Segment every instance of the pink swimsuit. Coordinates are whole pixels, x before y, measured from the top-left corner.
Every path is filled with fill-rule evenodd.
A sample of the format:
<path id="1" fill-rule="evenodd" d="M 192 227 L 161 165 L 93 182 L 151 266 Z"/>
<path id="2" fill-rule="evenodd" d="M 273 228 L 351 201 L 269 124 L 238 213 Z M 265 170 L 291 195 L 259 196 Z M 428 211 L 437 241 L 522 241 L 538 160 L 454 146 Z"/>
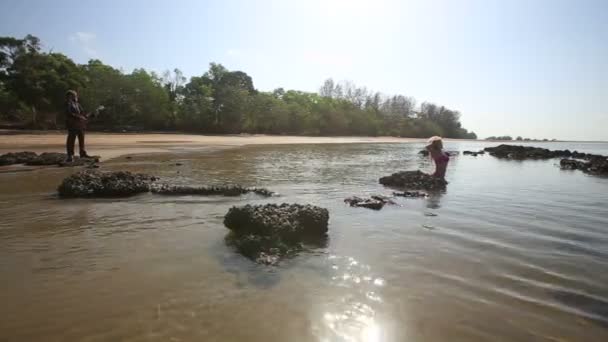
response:
<path id="1" fill-rule="evenodd" d="M 449 156 L 446 152 L 441 152 L 441 153 L 434 156 L 433 155 L 433 159 L 436 165 L 436 169 L 434 174 L 432 175 L 440 178 L 444 178 L 445 176 L 447 165 L 449 161 Z"/>

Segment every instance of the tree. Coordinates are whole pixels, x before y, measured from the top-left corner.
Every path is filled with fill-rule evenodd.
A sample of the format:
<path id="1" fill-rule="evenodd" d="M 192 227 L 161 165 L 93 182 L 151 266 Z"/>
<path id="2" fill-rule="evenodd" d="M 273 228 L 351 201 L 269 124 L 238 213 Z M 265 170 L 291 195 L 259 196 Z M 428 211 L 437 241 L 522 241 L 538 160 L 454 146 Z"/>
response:
<path id="1" fill-rule="evenodd" d="M 184 130 L 196 130 L 202 132 L 210 132 L 215 125 L 215 115 L 213 111 L 213 87 L 202 77 L 193 77 L 185 86 L 183 92 L 184 98 L 180 105 L 176 122 L 176 128 Z"/>
<path id="2" fill-rule="evenodd" d="M 9 68 L 7 68 L 5 82 L 6 86 L 14 91 L 20 101 L 29 105 L 31 109 L 31 124 L 36 127 L 43 125 L 45 121 L 50 121 L 53 126 L 57 127 L 57 113 L 63 113 L 66 89 L 79 89 L 84 83 L 83 76 L 76 64 L 64 55 L 57 53 L 47 53 L 30 52 L 17 56 Z"/>
<path id="3" fill-rule="evenodd" d="M 334 89 L 335 87 L 334 82 L 332 78 L 328 78 L 323 84 L 319 90 L 319 95 L 322 97 L 328 97 L 330 98 L 334 96 Z"/>

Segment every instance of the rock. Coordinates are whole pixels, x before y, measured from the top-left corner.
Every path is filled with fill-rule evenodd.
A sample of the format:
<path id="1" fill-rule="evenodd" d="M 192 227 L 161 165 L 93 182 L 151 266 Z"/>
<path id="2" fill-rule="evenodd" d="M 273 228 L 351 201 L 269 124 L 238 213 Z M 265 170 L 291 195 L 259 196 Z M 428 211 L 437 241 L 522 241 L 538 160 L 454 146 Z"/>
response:
<path id="1" fill-rule="evenodd" d="M 177 162 L 179 163 L 175 163 L 175 166 L 181 166 L 184 164 Z"/>
<path id="2" fill-rule="evenodd" d="M 602 158 L 595 158 L 590 161 L 590 166 L 587 172 L 592 174 L 601 175 L 608 175 L 608 158 L 604 157 Z"/>
<path id="3" fill-rule="evenodd" d="M 562 159 L 560 162 L 560 166 L 562 169 L 573 170 L 586 170 L 590 167 L 590 163 L 586 162 L 584 162 L 572 159 Z"/>
<path id="4" fill-rule="evenodd" d="M 608 175 L 608 157 L 589 153 L 581 153 L 577 151 L 563 150 L 556 150 L 554 151 L 536 147 L 507 145 L 502 145 L 484 149 L 492 155 L 499 158 L 516 159 L 522 160 L 525 159 L 538 159 L 565 158 L 560 160 L 560 167 L 563 169 L 580 170 L 590 174 L 599 175 Z"/>
<path id="5" fill-rule="evenodd" d="M 560 166 L 562 169 L 575 170 L 580 170 L 587 173 L 595 175 L 608 175 L 608 158 L 600 156 L 595 156 L 594 158 L 588 161 L 583 161 L 572 159 L 562 159 L 560 162 Z"/>
<path id="6" fill-rule="evenodd" d="M 485 148 L 485 151 L 489 152 L 493 156 L 498 158 L 513 159 L 521 160 L 526 159 L 548 159 L 557 157 L 559 154 L 554 151 L 546 149 L 528 146 L 523 146 L 509 145 L 503 144 L 496 147 Z"/>
<path id="7" fill-rule="evenodd" d="M 404 191 L 402 192 L 393 192 L 393 195 L 398 197 L 415 198 L 424 198 L 428 197 L 428 194 L 424 193 L 425 192 L 413 191 Z"/>
<path id="8" fill-rule="evenodd" d="M 529 146 L 520 146 L 504 144 L 494 147 L 485 148 L 485 151 L 498 158 L 513 159 L 521 160 L 528 159 L 545 159 L 571 157 L 580 159 L 584 159 L 588 157 L 586 153 L 571 152 L 568 150 L 552 150 Z"/>
<path id="9" fill-rule="evenodd" d="M 227 237 L 227 243 L 235 247 L 237 251 L 246 257 L 259 263 L 276 265 L 282 259 L 293 255 L 303 250 L 305 243 L 318 243 L 326 238 L 328 227 L 329 213 L 326 209 L 310 205 L 288 204 L 268 204 L 264 205 L 248 205 L 231 208 L 225 216 L 224 225 L 232 231 Z"/>
<path id="10" fill-rule="evenodd" d="M 375 195 L 370 198 L 361 198 L 356 196 L 350 197 L 345 199 L 344 202 L 349 204 L 352 207 L 360 207 L 367 208 L 375 210 L 379 210 L 383 208 L 387 204 L 395 204 L 391 199 L 385 196 Z"/>
<path id="11" fill-rule="evenodd" d="M 86 166 L 88 168 L 98 168 L 99 166 L 95 164 L 98 163 L 100 157 L 96 156 L 92 156 L 94 157 L 86 158 L 82 158 L 74 157 L 74 158 L 72 162 L 67 162 L 64 158 L 64 160 L 58 163 L 58 166 L 65 167 L 82 166 Z"/>
<path id="12" fill-rule="evenodd" d="M 231 196 L 237 196 L 248 193 L 252 193 L 269 198 L 275 194 L 273 192 L 263 188 L 248 188 L 237 185 L 206 186 L 198 187 L 163 184 L 162 184 L 161 185 L 152 187 L 151 192 L 162 195 L 197 195 L 210 196 L 214 195 Z"/>
<path id="13" fill-rule="evenodd" d="M 59 165 L 65 162 L 67 158 L 67 154 L 62 153 L 48 152 L 44 152 L 34 159 L 29 161 L 27 165 L 39 166 L 46 165 Z"/>
<path id="14" fill-rule="evenodd" d="M 461 153 L 458 151 L 444 151 L 450 156 L 457 156 Z M 429 155 L 429 151 L 425 149 L 420 151 L 417 153 L 423 156 L 427 156 Z"/>
<path id="15" fill-rule="evenodd" d="M 483 150 L 481 150 L 476 152 L 472 151 L 465 151 L 464 150 L 463 155 L 469 155 L 473 156 L 477 157 L 476 156 L 485 154 L 485 151 Z"/>
<path id="16" fill-rule="evenodd" d="M 85 166 L 99 162 L 100 157 L 96 156 L 89 158 L 81 158 L 75 157 L 73 162 L 67 163 L 67 154 L 62 153 L 46 152 L 39 155 L 33 152 L 18 152 L 16 153 L 10 153 L 0 156 L 0 165 L 23 164 L 31 166 L 46 166 L 50 165 L 65 166 Z"/>
<path id="17" fill-rule="evenodd" d="M 27 151 L 23 152 L 13 152 L 4 154 L 0 156 L 0 166 L 10 165 L 17 164 L 25 164 L 38 157 L 36 153 Z"/>
<path id="18" fill-rule="evenodd" d="M 380 184 L 387 186 L 413 190 L 419 190 L 436 191 L 445 189 L 448 183 L 443 179 L 431 176 L 418 170 L 416 171 L 402 171 L 379 179 Z"/>
<path id="19" fill-rule="evenodd" d="M 121 197 L 135 195 L 141 193 L 148 192 L 153 178 L 147 175 L 122 171 L 114 172 L 103 172 L 95 170 L 85 170 L 76 173 L 64 179 L 58 189 L 59 195 L 63 197 Z"/>

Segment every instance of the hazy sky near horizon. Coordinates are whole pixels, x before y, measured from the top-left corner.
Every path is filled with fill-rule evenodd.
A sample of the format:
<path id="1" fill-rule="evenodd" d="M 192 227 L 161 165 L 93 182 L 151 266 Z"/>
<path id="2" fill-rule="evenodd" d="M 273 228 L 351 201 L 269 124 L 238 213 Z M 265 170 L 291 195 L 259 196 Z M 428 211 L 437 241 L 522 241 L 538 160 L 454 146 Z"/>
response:
<path id="1" fill-rule="evenodd" d="M 388 0 L 280 0 L 174 1 L 134 0 L 79 1 L 5 0 L 0 3 L 0 35 L 21 37 L 29 33 L 40 37 L 46 49 L 64 53 L 81 64 L 94 57 L 129 72 L 134 68 L 141 67 L 159 72 L 177 67 L 187 76 L 202 75 L 210 62 L 218 62 L 233 70 L 243 70 L 253 77 L 255 88 L 266 91 L 279 87 L 317 92 L 324 79 L 348 80 L 386 94 L 402 94 L 416 98 L 418 102 L 428 101 L 461 111 L 463 126 L 474 131 L 481 137 L 492 135 L 520 135 L 526 137 L 608 141 L 608 0 L 428 0 L 410 1 Z"/>

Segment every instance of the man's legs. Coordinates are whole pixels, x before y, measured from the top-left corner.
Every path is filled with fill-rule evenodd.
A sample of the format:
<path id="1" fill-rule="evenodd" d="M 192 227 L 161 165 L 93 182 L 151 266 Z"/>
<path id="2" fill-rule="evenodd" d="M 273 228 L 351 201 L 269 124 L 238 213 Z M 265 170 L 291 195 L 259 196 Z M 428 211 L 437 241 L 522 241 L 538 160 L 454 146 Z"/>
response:
<path id="1" fill-rule="evenodd" d="M 85 135 L 84 130 L 79 130 L 78 132 L 79 150 L 80 157 L 88 157 L 88 156 L 85 149 Z"/>
<path id="2" fill-rule="evenodd" d="M 74 146 L 77 133 L 75 130 L 69 129 L 67 138 L 66 142 L 66 146 L 68 158 L 68 161 L 71 161 L 73 157 L 74 153 Z"/>

